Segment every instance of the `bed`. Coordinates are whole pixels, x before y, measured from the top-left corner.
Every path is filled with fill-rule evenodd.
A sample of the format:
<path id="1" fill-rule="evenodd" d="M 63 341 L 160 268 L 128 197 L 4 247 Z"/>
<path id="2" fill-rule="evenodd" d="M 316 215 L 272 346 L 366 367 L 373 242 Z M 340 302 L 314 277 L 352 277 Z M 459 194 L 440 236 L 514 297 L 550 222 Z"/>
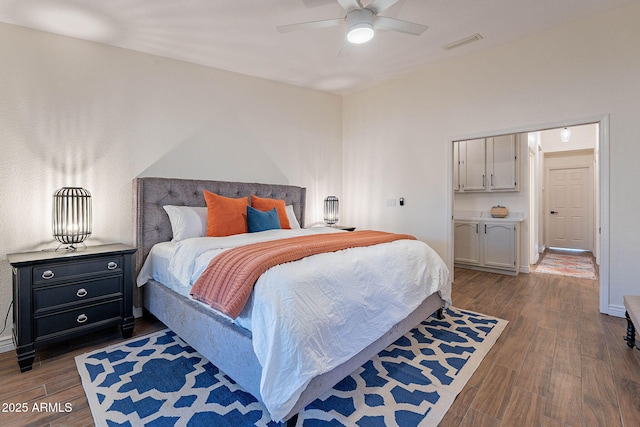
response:
<path id="1" fill-rule="evenodd" d="M 146 277 L 141 280 L 145 284 L 137 288 L 134 300 L 136 307 L 143 307 L 155 316 L 246 390 L 262 402 L 270 401 L 261 382 L 263 367 L 254 350 L 253 333 L 237 322 L 185 294 L 151 277 Z M 169 205 L 205 207 L 204 190 L 226 197 L 236 198 L 254 195 L 259 197 L 284 200 L 304 232 L 306 189 L 298 186 L 145 177 L 134 179 L 135 244 L 138 249 L 136 264 L 136 273 L 140 272 L 154 245 L 173 240 L 171 224 L 163 206 Z M 375 339 L 360 348 L 346 360 L 326 372 L 313 376 L 287 404 L 278 408 L 275 420 L 287 420 L 289 425 L 294 425 L 298 412 L 391 343 L 429 316 L 437 312 L 450 303 L 450 284 L 448 270 L 436 255 L 443 268 L 438 274 L 438 290 L 429 295 L 405 316 L 381 332 L 377 330 Z"/>

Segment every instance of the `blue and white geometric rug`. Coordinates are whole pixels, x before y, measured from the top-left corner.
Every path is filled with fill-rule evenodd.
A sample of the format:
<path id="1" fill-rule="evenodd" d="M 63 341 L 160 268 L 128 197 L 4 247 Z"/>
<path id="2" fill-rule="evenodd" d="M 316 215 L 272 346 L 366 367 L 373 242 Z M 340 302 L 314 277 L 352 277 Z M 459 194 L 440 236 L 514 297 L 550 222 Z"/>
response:
<path id="1" fill-rule="evenodd" d="M 299 415 L 297 426 L 400 426 L 433 426 L 439 423 L 452 403 L 498 338 L 507 324 L 505 320 L 454 308 L 446 310 L 442 321 L 432 316 L 399 339 L 307 407 Z M 167 329 L 75 357 L 96 426 L 149 426 L 153 427 L 176 426 L 280 426 L 271 420 L 266 408 L 171 331 Z"/>

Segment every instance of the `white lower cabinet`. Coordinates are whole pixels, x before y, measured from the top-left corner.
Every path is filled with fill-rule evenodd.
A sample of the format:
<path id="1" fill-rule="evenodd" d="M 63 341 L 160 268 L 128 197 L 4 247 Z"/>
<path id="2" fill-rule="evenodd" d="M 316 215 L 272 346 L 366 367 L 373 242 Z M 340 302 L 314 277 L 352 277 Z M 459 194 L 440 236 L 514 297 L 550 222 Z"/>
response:
<path id="1" fill-rule="evenodd" d="M 480 237 L 479 233 L 480 223 L 477 221 L 455 221 L 454 244 L 454 249 L 455 255 L 454 259 L 455 263 L 462 263 L 474 265 L 480 265 L 481 261 L 480 254 Z"/>
<path id="2" fill-rule="evenodd" d="M 487 220 L 455 220 L 454 225 L 454 266 L 517 275 L 519 271 L 520 249 L 520 222 L 495 221 Z"/>

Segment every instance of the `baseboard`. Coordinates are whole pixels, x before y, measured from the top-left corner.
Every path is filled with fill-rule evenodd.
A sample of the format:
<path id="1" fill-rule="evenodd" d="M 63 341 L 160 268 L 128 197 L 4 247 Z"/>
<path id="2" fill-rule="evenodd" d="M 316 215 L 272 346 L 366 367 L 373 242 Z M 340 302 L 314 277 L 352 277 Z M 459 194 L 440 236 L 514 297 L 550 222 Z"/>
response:
<path id="1" fill-rule="evenodd" d="M 523 273 L 527 273 L 527 274 L 531 272 L 530 266 L 528 265 L 522 265 L 520 268 L 520 272 Z"/>
<path id="2" fill-rule="evenodd" d="M 134 318 L 139 318 L 143 316 L 143 308 L 141 307 L 135 307 L 134 306 L 133 311 Z"/>
<path id="3" fill-rule="evenodd" d="M 607 314 L 617 317 L 625 318 L 625 314 L 626 310 L 624 306 L 625 305 L 615 305 L 609 304 Z"/>
<path id="4" fill-rule="evenodd" d="M 11 351 L 15 350 L 15 347 L 11 336 L 7 336 L 3 337 L 0 337 L 0 353 L 8 352 Z"/>
<path id="5" fill-rule="evenodd" d="M 516 276 L 521 271 L 517 270 L 505 270 L 501 269 L 482 266 L 454 263 L 454 267 L 458 267 L 461 268 L 474 270 L 494 273 L 507 275 Z"/>

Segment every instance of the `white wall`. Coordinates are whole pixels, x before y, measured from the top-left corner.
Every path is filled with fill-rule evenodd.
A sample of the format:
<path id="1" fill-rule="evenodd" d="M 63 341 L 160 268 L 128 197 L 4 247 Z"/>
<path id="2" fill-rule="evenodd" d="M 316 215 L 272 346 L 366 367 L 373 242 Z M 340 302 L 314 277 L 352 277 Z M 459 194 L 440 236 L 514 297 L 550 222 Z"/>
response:
<path id="1" fill-rule="evenodd" d="M 346 96 L 344 102 L 344 220 L 354 225 L 412 232 L 429 243 L 451 264 L 449 247 L 451 236 L 449 209 L 449 141 L 461 137 L 541 129 L 545 124 L 567 122 L 609 114 L 609 157 L 610 161 L 609 216 L 610 238 L 609 311 L 620 310 L 623 294 L 638 294 L 637 278 L 640 274 L 640 229 L 635 226 L 640 205 L 640 193 L 629 190 L 628 182 L 640 181 L 640 170 L 636 164 L 640 154 L 640 122 L 637 118 L 637 107 L 640 96 L 640 55 L 634 54 L 640 42 L 640 3 L 631 5 L 582 20 L 474 55 L 470 56 L 366 90 Z M 407 205 L 402 208 L 384 208 L 384 201 L 389 195 L 406 197 Z"/>
<path id="2" fill-rule="evenodd" d="M 338 96 L 153 56 L 0 23 L 0 142 L 2 149 L 0 165 L 0 315 L 4 318 L 11 300 L 11 271 L 5 254 L 56 246 L 51 235 L 51 201 L 53 192 L 61 186 L 76 185 L 86 187 L 93 195 L 93 236 L 86 242 L 90 245 L 105 242 L 132 243 L 132 179 L 141 175 L 263 182 L 307 186 L 307 223 L 323 220 L 321 202 L 328 193 L 342 196 L 341 140 L 342 136 L 342 99 Z M 11 316 L 8 327 L 0 338 L 0 347 L 7 342 L 11 329 Z"/>

